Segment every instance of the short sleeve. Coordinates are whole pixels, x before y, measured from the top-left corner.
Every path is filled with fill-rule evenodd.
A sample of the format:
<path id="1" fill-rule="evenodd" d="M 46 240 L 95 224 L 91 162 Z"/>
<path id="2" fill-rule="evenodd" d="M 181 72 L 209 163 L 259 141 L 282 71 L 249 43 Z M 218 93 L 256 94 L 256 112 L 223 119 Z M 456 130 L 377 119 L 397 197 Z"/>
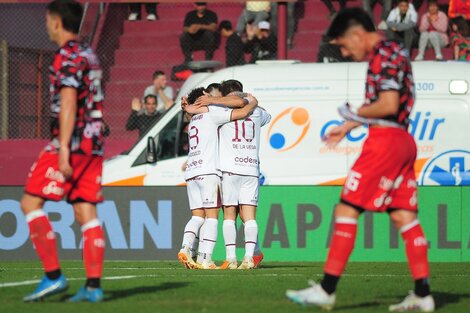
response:
<path id="1" fill-rule="evenodd" d="M 209 111 L 208 113 L 209 115 L 216 125 L 222 125 L 231 121 L 231 119 L 232 109 L 231 109 L 227 107 L 214 105 L 209 105 L 211 106 L 208 106 Z"/>
<path id="2" fill-rule="evenodd" d="M 58 68 L 57 75 L 58 87 L 60 88 L 65 87 L 69 87 L 77 89 L 80 85 L 80 81 L 82 80 L 83 72 L 82 68 L 84 60 L 83 58 L 76 58 L 73 60 L 66 58 L 62 58 L 64 59 L 59 60 L 60 67 Z"/>
<path id="3" fill-rule="evenodd" d="M 218 17 L 216 13 L 212 11 L 207 12 L 211 14 L 208 14 L 208 20 L 207 18 L 208 25 L 211 24 L 215 23 L 216 25 L 218 22 Z"/>
<path id="4" fill-rule="evenodd" d="M 261 126 L 265 126 L 267 124 L 271 121 L 271 115 L 265 110 L 260 108 L 261 114 Z"/>
<path id="5" fill-rule="evenodd" d="M 155 94 L 153 92 L 153 86 L 148 86 L 144 91 L 144 98 L 149 95 Z"/>

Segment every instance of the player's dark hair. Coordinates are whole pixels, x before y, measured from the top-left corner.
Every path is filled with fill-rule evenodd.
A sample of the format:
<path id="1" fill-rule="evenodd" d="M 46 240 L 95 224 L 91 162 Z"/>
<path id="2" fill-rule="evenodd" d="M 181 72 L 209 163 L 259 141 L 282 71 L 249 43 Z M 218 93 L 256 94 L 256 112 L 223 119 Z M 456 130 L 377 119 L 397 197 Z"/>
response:
<path id="1" fill-rule="evenodd" d="M 434 5 L 438 6 L 438 1 L 436 0 L 428 0 L 427 6 L 429 9 L 429 6 Z"/>
<path id="2" fill-rule="evenodd" d="M 221 91 L 221 84 L 219 83 L 213 83 L 209 85 L 208 85 L 205 91 L 208 93 L 213 92 L 211 91 L 215 90 Z"/>
<path id="3" fill-rule="evenodd" d="M 197 88 L 196 88 L 191 91 L 188 96 L 188 104 L 191 105 L 195 103 L 198 98 L 204 95 L 204 92 L 205 88 L 201 87 Z"/>
<path id="4" fill-rule="evenodd" d="M 160 70 L 156 70 L 153 74 L 152 76 L 152 80 L 154 80 L 160 76 L 165 75 L 165 73 L 164 72 Z"/>
<path id="5" fill-rule="evenodd" d="M 409 4 L 409 0 L 400 0 L 396 2 L 398 3 L 396 4 L 405 3 Z"/>
<path id="6" fill-rule="evenodd" d="M 47 5 L 46 10 L 51 14 L 60 16 L 62 23 L 64 29 L 78 35 L 80 28 L 81 22 L 83 14 L 83 9 L 81 4 L 73 0 L 56 0 L 51 2 Z"/>
<path id="7" fill-rule="evenodd" d="M 149 98 L 153 98 L 155 101 L 155 103 L 157 103 L 157 99 L 156 95 L 152 94 L 149 94 L 145 96 L 144 99 L 144 103 L 148 103 L 147 102 Z"/>
<path id="8" fill-rule="evenodd" d="M 356 26 L 361 26 L 368 32 L 376 32 L 375 26 L 370 15 L 363 9 L 359 7 L 353 7 L 351 8 L 346 8 L 341 10 L 332 21 L 326 34 L 329 37 L 335 39 L 340 37 L 344 35 L 351 27 Z"/>
<path id="9" fill-rule="evenodd" d="M 221 92 L 223 96 L 226 96 L 232 92 L 242 92 L 243 90 L 243 86 L 241 82 L 237 80 L 232 80 L 234 79 L 231 80 L 223 81 L 221 87 Z"/>
<path id="10" fill-rule="evenodd" d="M 228 31 L 232 30 L 232 23 L 228 20 L 223 20 L 219 25 L 218 31 L 219 30 L 220 32 L 223 28 L 224 29 Z"/>

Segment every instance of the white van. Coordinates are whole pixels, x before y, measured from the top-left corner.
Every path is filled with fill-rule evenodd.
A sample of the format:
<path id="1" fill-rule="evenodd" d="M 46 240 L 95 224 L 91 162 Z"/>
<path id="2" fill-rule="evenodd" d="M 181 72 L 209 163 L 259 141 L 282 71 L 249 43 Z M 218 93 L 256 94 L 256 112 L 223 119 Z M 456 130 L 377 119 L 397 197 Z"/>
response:
<path id="1" fill-rule="evenodd" d="M 262 129 L 260 155 L 262 179 L 261 183 L 267 185 L 341 185 L 348 170 L 359 154 L 361 145 L 367 134 L 367 126 L 362 126 L 351 132 L 345 140 L 333 150 L 326 148 L 321 139 L 328 129 L 343 122 L 336 111 L 347 99 L 353 105 L 359 106 L 364 98 L 366 63 L 309 64 L 282 62 L 269 62 L 265 64 L 258 64 L 227 68 L 214 73 L 201 73 L 191 76 L 184 84 L 175 104 L 159 120 L 127 153 L 116 156 L 106 161 L 104 166 L 103 183 L 107 186 L 175 186 L 184 184 L 183 169 L 187 156 L 185 125 L 179 99 L 193 88 L 229 79 L 237 79 L 243 83 L 245 91 L 252 93 L 258 98 L 259 102 L 272 116 L 271 122 Z M 470 122 L 470 97 L 469 92 L 470 64 L 458 62 L 418 62 L 413 64 L 417 95 L 417 99 L 411 118 L 410 130 L 418 145 L 418 158 L 415 165 L 419 185 L 470 185 Z"/>

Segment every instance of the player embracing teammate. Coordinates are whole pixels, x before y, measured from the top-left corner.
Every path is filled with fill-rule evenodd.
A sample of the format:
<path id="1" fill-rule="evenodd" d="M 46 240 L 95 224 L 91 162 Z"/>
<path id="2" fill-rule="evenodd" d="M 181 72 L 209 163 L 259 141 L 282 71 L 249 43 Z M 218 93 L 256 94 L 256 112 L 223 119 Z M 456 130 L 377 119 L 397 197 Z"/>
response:
<path id="1" fill-rule="evenodd" d="M 257 100 L 249 95 L 247 102 L 240 99 L 236 101 L 243 107 L 235 109 L 223 106 L 210 105 L 196 108 L 194 104 L 198 98 L 204 95 L 204 88 L 200 87 L 191 91 L 187 98 L 187 105 L 185 110 L 192 115 L 188 129 L 189 143 L 190 147 L 185 175 L 190 208 L 192 212 L 192 216 L 185 227 L 182 248 L 177 258 L 188 268 L 194 268 L 198 267 L 192 259 L 190 252 L 200 228 L 204 223 L 204 230 L 201 236 L 200 252 L 203 257 L 199 268 L 206 269 L 215 269 L 216 267 L 212 259 L 212 255 L 217 238 L 218 216 L 220 209 L 220 173 L 218 169 L 219 159 L 219 141 L 218 130 L 221 125 L 232 121 L 246 118 L 251 114 L 257 105 Z"/>
<path id="2" fill-rule="evenodd" d="M 358 62 L 369 56 L 369 65 L 367 73 L 365 103 L 357 111 L 347 105 L 340 109 L 340 114 L 346 119 L 345 123 L 332 129 L 325 138 L 328 145 L 335 146 L 353 129 L 363 123 L 369 124 L 369 134 L 363 146 L 362 152 L 350 171 L 343 188 L 340 202 L 335 209 L 335 225 L 328 256 L 324 268 L 324 276 L 320 284 L 312 283 L 311 287 L 301 290 L 288 290 L 285 295 L 293 301 L 305 305 L 314 305 L 326 309 L 332 309 L 335 304 L 335 290 L 353 249 L 357 230 L 357 220 L 363 211 L 386 212 L 403 237 L 410 271 L 415 283 L 415 288 L 401 303 L 389 306 L 389 310 L 394 312 L 411 311 L 433 312 L 435 307 L 429 284 L 429 266 L 427 256 L 427 241 L 417 217 L 417 189 L 414 168 L 417 150 L 413 137 L 408 133 L 409 115 L 413 107 L 415 98 L 415 90 L 409 54 L 402 46 L 394 42 L 384 41 L 376 31 L 370 16 L 362 8 L 349 8 L 341 11 L 332 22 L 327 34 L 340 48 L 344 56 L 349 56 Z"/>

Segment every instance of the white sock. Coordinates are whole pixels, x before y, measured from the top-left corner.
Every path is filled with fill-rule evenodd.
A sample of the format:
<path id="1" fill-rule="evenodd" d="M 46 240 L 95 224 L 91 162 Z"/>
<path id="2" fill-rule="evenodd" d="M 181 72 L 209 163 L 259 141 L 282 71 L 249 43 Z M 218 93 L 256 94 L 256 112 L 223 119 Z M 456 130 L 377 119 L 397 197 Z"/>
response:
<path id="1" fill-rule="evenodd" d="M 200 264 L 202 263 L 204 256 L 203 249 L 204 251 L 204 239 L 203 241 L 205 230 L 206 224 L 204 219 L 204 222 L 200 229 L 199 234 L 199 246 L 197 252 L 197 258 L 196 262 Z"/>
<path id="2" fill-rule="evenodd" d="M 256 220 L 250 220 L 245 222 L 244 226 L 245 240 L 245 257 L 248 258 L 252 258 L 254 253 L 254 250 L 256 245 L 258 234 L 258 226 Z"/>
<path id="3" fill-rule="evenodd" d="M 232 261 L 236 260 L 236 228 L 235 221 L 233 220 L 228 220 L 228 219 L 223 221 L 223 234 L 226 250 L 226 260 Z"/>
<path id="4" fill-rule="evenodd" d="M 204 259 L 208 261 L 211 261 L 214 248 L 216 243 L 218 230 L 218 220 L 214 218 L 207 218 L 204 224 L 205 224 L 204 235 L 203 239 L 204 241 L 204 248 L 202 252 L 204 253 Z"/>
<path id="5" fill-rule="evenodd" d="M 256 241 L 256 243 L 254 251 L 254 255 L 258 256 L 259 255 L 261 254 L 261 248 L 260 250 L 259 240 L 257 236 Z"/>
<path id="6" fill-rule="evenodd" d="M 192 216 L 191 218 L 186 225 L 184 230 L 184 234 L 183 238 L 182 247 L 184 249 L 186 248 L 191 249 L 196 236 L 199 231 L 199 230 L 204 222 L 204 218 L 196 216 Z"/>

